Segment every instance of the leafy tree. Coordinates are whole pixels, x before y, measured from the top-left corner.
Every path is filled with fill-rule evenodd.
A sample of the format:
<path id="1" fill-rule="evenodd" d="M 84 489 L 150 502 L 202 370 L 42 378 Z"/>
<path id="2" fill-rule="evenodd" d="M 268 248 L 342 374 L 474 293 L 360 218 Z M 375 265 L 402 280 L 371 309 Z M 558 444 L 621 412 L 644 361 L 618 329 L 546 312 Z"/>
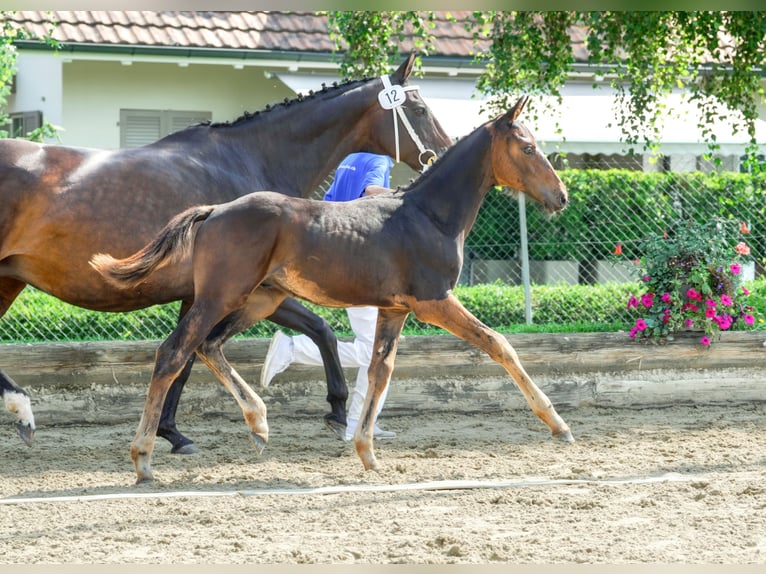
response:
<path id="1" fill-rule="evenodd" d="M 490 109 L 506 109 L 519 92 L 551 96 L 560 103 L 561 91 L 576 62 L 570 33 L 575 27 L 583 32 L 589 68 L 596 73 L 596 82 L 606 82 L 616 90 L 619 107 L 618 124 L 627 143 L 633 146 L 641 141 L 646 149 L 656 145 L 663 116 L 669 112 L 661 102 L 674 89 L 684 89 L 700 112 L 698 124 L 713 150 L 717 149 L 715 127 L 723 119 L 731 121 L 735 132 L 745 130 L 749 137 L 749 154 L 753 163 L 756 154 L 755 121 L 758 117 L 758 105 L 766 101 L 762 80 L 766 55 L 766 12 L 644 12 L 603 11 L 599 12 L 474 11 L 464 24 L 475 40 L 476 60 L 485 66 L 477 84 L 478 89 L 489 97 Z M 434 12 L 330 12 L 330 26 L 338 48 L 344 50 L 342 70 L 353 75 L 374 75 L 398 57 L 405 40 L 416 48 L 427 51 L 433 44 Z M 450 13 L 441 13 L 441 18 L 456 22 Z"/>
<path id="2" fill-rule="evenodd" d="M 14 137 L 19 136 L 35 141 L 41 141 L 45 138 L 56 136 L 58 128 L 45 120 L 42 126 L 26 134 L 10 134 L 5 127 L 9 124 L 10 119 L 7 113 L 7 99 L 11 92 L 12 81 L 17 71 L 16 66 L 17 53 L 14 42 L 20 39 L 28 38 L 26 31 L 14 25 L 10 16 L 12 12 L 0 11 L 0 137 Z M 58 47 L 52 37 L 53 25 L 49 21 L 50 31 L 43 40 L 52 48 Z"/>

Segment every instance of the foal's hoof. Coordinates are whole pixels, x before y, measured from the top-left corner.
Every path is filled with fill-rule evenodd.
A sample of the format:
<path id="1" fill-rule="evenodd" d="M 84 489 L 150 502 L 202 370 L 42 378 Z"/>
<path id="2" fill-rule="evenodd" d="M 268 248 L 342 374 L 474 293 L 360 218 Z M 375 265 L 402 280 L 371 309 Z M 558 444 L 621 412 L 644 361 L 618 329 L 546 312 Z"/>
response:
<path id="1" fill-rule="evenodd" d="M 30 424 L 26 424 L 21 422 L 17 422 L 16 427 L 19 434 L 24 443 L 29 447 L 31 447 L 34 439 L 35 429 Z"/>
<path id="2" fill-rule="evenodd" d="M 575 440 L 570 429 L 566 429 L 565 431 L 555 432 L 553 433 L 553 437 L 563 442 L 571 443 L 575 442 Z"/>
<path id="3" fill-rule="evenodd" d="M 262 453 L 266 445 L 266 441 L 260 436 L 254 433 L 251 433 L 251 439 L 255 447 L 257 455 L 260 456 Z"/>
<path id="4" fill-rule="evenodd" d="M 148 475 L 138 476 L 136 481 L 135 484 L 137 486 L 143 485 L 147 485 L 153 483 L 155 479 L 154 478 L 152 474 Z"/>
<path id="5" fill-rule="evenodd" d="M 171 452 L 172 454 L 189 455 L 198 454 L 201 450 L 192 442 L 184 444 L 172 448 Z"/>

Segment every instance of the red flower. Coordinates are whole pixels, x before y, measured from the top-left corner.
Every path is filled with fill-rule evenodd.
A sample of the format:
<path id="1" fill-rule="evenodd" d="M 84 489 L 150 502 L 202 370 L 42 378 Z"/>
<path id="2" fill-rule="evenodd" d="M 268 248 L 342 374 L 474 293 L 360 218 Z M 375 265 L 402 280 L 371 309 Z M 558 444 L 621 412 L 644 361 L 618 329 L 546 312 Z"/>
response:
<path id="1" fill-rule="evenodd" d="M 746 234 L 748 234 L 750 231 L 745 222 L 741 222 L 741 230 L 740 228 L 741 233 Z"/>
<path id="2" fill-rule="evenodd" d="M 623 253 L 622 246 L 619 242 L 615 247 L 614 251 L 614 255 L 622 255 Z"/>

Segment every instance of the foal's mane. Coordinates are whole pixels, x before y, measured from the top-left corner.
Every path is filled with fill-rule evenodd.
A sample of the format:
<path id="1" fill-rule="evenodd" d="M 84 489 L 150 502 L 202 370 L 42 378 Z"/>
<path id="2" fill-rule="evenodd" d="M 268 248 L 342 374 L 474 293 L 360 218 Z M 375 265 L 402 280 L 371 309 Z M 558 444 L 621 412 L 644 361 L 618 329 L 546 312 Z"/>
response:
<path id="1" fill-rule="evenodd" d="M 434 173 L 438 171 L 438 166 L 446 161 L 452 155 L 459 153 L 456 148 L 462 148 L 466 140 L 471 140 L 476 138 L 491 121 L 490 120 L 468 134 L 457 139 L 447 150 L 441 157 L 437 157 L 436 161 L 424 173 L 413 179 L 405 186 L 400 186 L 397 190 L 406 192 L 418 186 L 427 184 L 429 178 L 434 177 Z"/>
<path id="2" fill-rule="evenodd" d="M 361 79 L 355 80 L 344 79 L 342 83 L 334 82 L 329 86 L 323 83 L 320 91 L 310 90 L 308 95 L 299 94 L 293 98 L 285 98 L 282 102 L 267 104 L 262 110 L 258 110 L 254 112 L 246 112 L 233 121 L 215 122 L 208 121 L 199 123 L 188 127 L 205 126 L 213 128 L 223 128 L 234 127 L 253 119 L 261 114 L 270 112 L 274 110 L 288 107 L 301 102 L 314 100 L 337 92 L 342 93 L 358 85 L 370 81 L 373 77 L 369 77 Z"/>

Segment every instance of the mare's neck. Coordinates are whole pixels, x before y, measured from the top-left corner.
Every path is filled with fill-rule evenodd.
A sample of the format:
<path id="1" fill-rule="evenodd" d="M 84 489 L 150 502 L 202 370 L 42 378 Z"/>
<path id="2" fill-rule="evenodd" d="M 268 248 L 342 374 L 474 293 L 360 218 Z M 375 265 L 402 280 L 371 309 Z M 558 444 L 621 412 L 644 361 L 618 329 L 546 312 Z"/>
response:
<path id="1" fill-rule="evenodd" d="M 360 82 L 347 87 L 331 88 L 299 101 L 282 104 L 268 111 L 262 112 L 239 125 L 223 129 L 242 155 L 258 158 L 258 163 L 266 169 L 260 169 L 259 188 L 277 191 L 287 195 L 309 197 L 350 152 L 362 151 L 362 142 L 367 142 L 371 138 L 363 127 L 363 118 L 377 102 L 371 82 Z"/>

